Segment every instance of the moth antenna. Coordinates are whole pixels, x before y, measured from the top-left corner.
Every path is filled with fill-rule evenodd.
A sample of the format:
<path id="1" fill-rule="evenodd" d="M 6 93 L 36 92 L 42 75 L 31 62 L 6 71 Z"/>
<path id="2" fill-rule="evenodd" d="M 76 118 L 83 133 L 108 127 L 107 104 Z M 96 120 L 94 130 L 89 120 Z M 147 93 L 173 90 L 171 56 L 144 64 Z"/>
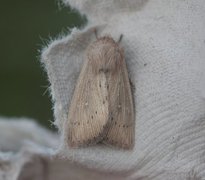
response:
<path id="1" fill-rule="evenodd" d="M 121 34 L 119 38 L 118 43 L 120 43 L 123 37 L 123 34 Z"/>
<path id="2" fill-rule="evenodd" d="M 97 29 L 95 28 L 94 27 L 94 31 L 96 39 L 98 39 Z"/>

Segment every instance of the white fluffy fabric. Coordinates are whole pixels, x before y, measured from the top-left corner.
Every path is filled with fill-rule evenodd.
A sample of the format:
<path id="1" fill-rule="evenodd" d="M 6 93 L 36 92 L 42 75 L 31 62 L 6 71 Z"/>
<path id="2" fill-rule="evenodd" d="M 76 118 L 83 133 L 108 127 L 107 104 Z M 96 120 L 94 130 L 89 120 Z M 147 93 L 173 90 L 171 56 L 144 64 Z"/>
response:
<path id="1" fill-rule="evenodd" d="M 39 172 L 43 171 L 41 167 L 42 167 L 43 162 L 47 162 L 49 158 L 54 156 L 55 152 L 55 149 L 57 149 L 59 142 L 59 138 L 57 134 L 53 133 L 48 130 L 43 128 L 37 124 L 34 120 L 26 118 L 10 118 L 0 117 L 0 180 L 26 180 L 21 176 L 26 174 L 27 179 L 40 180 L 39 177 L 44 177 Z M 36 166 L 30 167 L 30 172 L 26 167 L 30 164 L 35 164 Z M 35 159 L 43 159 L 37 163 Z"/>
<path id="2" fill-rule="evenodd" d="M 36 123 L 33 119 L 23 118 L 8 118 L 0 117 L 0 151 L 5 152 L 11 151 L 12 152 L 16 152 L 20 151 L 23 146 L 31 142 L 36 144 L 40 146 L 43 146 L 49 148 L 53 148 L 58 146 L 59 142 L 59 137 L 55 134 L 46 129 L 43 128 Z"/>
<path id="3" fill-rule="evenodd" d="M 55 157 L 62 157 L 73 166 L 77 163 L 81 168 L 76 171 L 77 167 L 72 169 L 69 165 L 60 165 L 55 168 L 58 175 L 56 179 L 60 179 L 61 174 L 64 178 L 79 179 L 87 178 L 92 179 L 141 179 L 164 180 L 205 179 L 205 80 L 205 4 L 203 0 L 174 0 L 170 1 L 154 0 L 75 0 L 64 0 L 65 4 L 77 9 L 88 17 L 88 25 L 81 30 L 74 28 L 68 36 L 54 41 L 45 48 L 42 53 L 42 61 L 45 66 L 51 86 L 51 92 L 54 104 L 55 123 L 61 134 L 61 145 Z M 84 53 L 87 46 L 96 39 L 92 29 L 93 27 L 97 28 L 99 36 L 109 34 L 117 41 L 121 33 L 124 35 L 121 44 L 125 51 L 125 57 L 131 81 L 135 87 L 136 134 L 134 150 L 130 151 L 119 150 L 101 145 L 79 149 L 70 149 L 65 139 L 67 132 L 64 124 L 67 120 L 69 105 L 73 92 L 84 58 Z M 52 179 L 52 170 L 47 179 Z M 46 161 L 48 165 L 50 161 Z"/>
<path id="4" fill-rule="evenodd" d="M 108 172 L 119 172 L 129 178 L 174 179 L 186 179 L 192 174 L 198 178 L 205 178 L 205 100 L 203 94 L 202 85 L 204 80 L 205 60 L 205 4 L 203 0 L 164 1 L 158 0 L 124 1 L 111 0 L 113 1 L 101 0 L 96 1 L 88 0 L 64 0 L 64 2 L 77 9 L 88 17 L 88 25 L 82 30 L 73 29 L 70 35 L 52 43 L 43 51 L 42 57 L 42 61 L 45 65 L 51 85 L 51 93 L 54 101 L 55 117 L 55 123 L 60 130 L 64 139 L 60 152 L 65 157 L 90 168 Z M 118 150 L 102 146 L 98 146 L 80 149 L 71 149 L 67 146 L 65 138 L 67 135 L 64 124 L 67 119 L 69 104 L 78 75 L 83 63 L 84 53 L 86 48 L 95 38 L 92 27 L 97 27 L 100 36 L 107 34 L 111 35 L 116 41 L 122 33 L 124 36 L 121 43 L 125 51 L 125 56 L 131 80 L 135 87 L 136 134 L 134 151 L 126 151 Z"/>

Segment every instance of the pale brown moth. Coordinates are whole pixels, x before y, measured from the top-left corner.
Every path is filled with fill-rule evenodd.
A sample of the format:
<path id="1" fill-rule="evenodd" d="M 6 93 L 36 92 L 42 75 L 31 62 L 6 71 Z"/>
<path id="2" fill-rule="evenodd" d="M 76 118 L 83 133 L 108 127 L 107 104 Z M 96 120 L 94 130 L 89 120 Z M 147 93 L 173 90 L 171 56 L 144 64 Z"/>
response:
<path id="1" fill-rule="evenodd" d="M 86 51 L 85 60 L 76 85 L 69 109 L 68 118 L 68 143 L 70 147 L 80 147 L 101 142 L 121 148 L 126 149 L 131 149 L 134 144 L 134 112 L 132 95 L 123 49 L 120 47 L 119 42 L 115 42 L 111 37 L 107 36 L 97 38 L 97 40 L 89 45 Z"/>

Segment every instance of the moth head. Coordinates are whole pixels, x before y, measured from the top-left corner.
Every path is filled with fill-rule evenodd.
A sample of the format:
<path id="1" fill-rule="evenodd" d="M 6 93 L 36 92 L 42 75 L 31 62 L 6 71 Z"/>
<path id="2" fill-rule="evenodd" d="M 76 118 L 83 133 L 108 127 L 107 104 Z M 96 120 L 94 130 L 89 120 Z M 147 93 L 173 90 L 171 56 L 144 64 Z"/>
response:
<path id="1" fill-rule="evenodd" d="M 122 48 L 118 45 L 120 44 L 116 42 L 110 37 L 106 36 L 98 39 L 89 46 L 87 50 L 87 55 L 89 63 L 89 64 L 94 72 L 96 73 L 103 72 L 105 73 L 112 72 L 114 73 L 119 67 L 117 66 L 120 66 L 124 56 Z"/>

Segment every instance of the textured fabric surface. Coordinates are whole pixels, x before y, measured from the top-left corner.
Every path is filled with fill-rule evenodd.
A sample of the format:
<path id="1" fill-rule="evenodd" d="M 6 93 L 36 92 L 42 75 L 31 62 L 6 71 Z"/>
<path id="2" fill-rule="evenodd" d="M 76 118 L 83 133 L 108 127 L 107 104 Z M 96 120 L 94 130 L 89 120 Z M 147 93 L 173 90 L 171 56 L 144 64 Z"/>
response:
<path id="1" fill-rule="evenodd" d="M 0 151 L 5 152 L 10 151 L 14 152 L 18 152 L 22 147 L 28 143 L 32 142 L 39 145 L 40 146 L 42 146 L 50 148 L 56 147 L 59 139 L 57 135 L 43 128 L 37 124 L 34 120 L 26 118 L 8 118 L 0 117 Z"/>
<path id="2" fill-rule="evenodd" d="M 42 166 L 44 162 L 48 161 L 49 157 L 53 157 L 56 151 L 55 150 L 59 143 L 59 137 L 55 134 L 41 127 L 32 120 L 27 118 L 8 118 L 0 117 L 0 180 L 24 180 L 21 175 L 22 173 L 27 175 L 27 179 L 40 180 L 39 177 L 43 176 L 38 172 L 43 172 Z M 32 170 L 28 172 L 24 165 L 31 164 L 37 164 L 37 166 L 32 166 Z M 38 165 L 36 162 L 34 156 L 38 159 L 42 159 L 42 161 L 38 161 Z"/>
<path id="3" fill-rule="evenodd" d="M 66 180 L 94 179 L 102 180 L 107 177 L 116 180 L 122 178 L 118 175 L 116 175 L 103 173 L 82 167 L 60 157 L 59 156 L 57 150 L 59 139 L 57 135 L 43 128 L 36 124 L 33 120 L 25 118 L 18 119 L 16 118 L 10 118 L 10 119 L 1 117 L 0 120 L 0 180 Z"/>
<path id="4" fill-rule="evenodd" d="M 84 0 L 77 1 L 71 0 L 64 0 L 64 2 L 69 4 L 73 7 L 79 9 L 81 13 L 86 14 L 89 22 L 86 28 L 82 30 L 73 29 L 69 36 L 51 43 L 43 52 L 42 57 L 42 61 L 45 65 L 51 85 L 51 92 L 54 100 L 55 118 L 55 123 L 59 128 L 64 139 L 60 152 L 64 156 L 88 167 L 108 171 L 126 172 L 129 178 L 144 177 L 155 179 L 185 179 L 191 174 L 205 179 L 205 102 L 201 89 L 201 85 L 204 78 L 203 76 L 205 55 L 205 47 L 204 43 L 205 37 L 204 24 L 205 10 L 205 4 L 203 0 L 165 1 L 117 1 L 113 0 L 109 2 L 105 0 L 98 1 Z M 121 43 L 125 50 L 125 56 L 131 80 L 135 87 L 136 134 L 135 147 L 133 151 L 123 151 L 101 146 L 91 147 L 83 149 L 73 150 L 68 147 L 65 139 L 67 135 L 64 125 L 67 119 L 69 104 L 78 75 L 83 62 L 83 58 L 85 49 L 95 38 L 91 29 L 93 26 L 97 27 L 100 35 L 110 34 L 113 38 L 117 40 L 120 34 L 124 35 L 123 39 Z"/>
<path id="5" fill-rule="evenodd" d="M 42 151 L 36 150 L 32 154 L 37 154 L 37 159 L 33 159 L 34 167 L 40 167 L 45 161 L 48 167 L 47 179 L 54 177 L 52 169 L 56 171 L 56 179 L 84 179 L 88 177 L 92 179 L 146 179 L 164 180 L 205 179 L 205 72 L 205 4 L 203 0 L 174 0 L 170 1 L 152 0 L 99 0 L 95 1 L 89 0 L 64 0 L 64 4 L 69 4 L 88 17 L 88 25 L 81 30 L 74 28 L 68 36 L 51 42 L 42 52 L 42 61 L 48 74 L 54 107 L 55 124 L 59 129 L 61 137 L 61 144 L 58 150 L 52 154 L 44 147 Z M 83 63 L 85 48 L 96 39 L 93 32 L 93 27 L 97 28 L 99 36 L 109 34 L 117 41 L 121 33 L 124 35 L 121 44 L 125 51 L 125 57 L 131 81 L 135 87 L 134 97 L 136 117 L 136 130 L 134 151 L 123 151 L 101 145 L 79 149 L 70 149 L 66 143 L 67 132 L 65 127 L 67 119 L 69 105 L 78 76 Z M 20 177 L 26 177 L 25 172 L 30 172 L 29 166 L 25 164 Z M 43 151 L 43 162 L 38 160 Z M 36 174 L 41 173 L 42 169 L 38 169 Z M 54 158 L 54 161 L 49 161 L 50 157 Z M 64 160 L 59 162 L 55 158 Z"/>

